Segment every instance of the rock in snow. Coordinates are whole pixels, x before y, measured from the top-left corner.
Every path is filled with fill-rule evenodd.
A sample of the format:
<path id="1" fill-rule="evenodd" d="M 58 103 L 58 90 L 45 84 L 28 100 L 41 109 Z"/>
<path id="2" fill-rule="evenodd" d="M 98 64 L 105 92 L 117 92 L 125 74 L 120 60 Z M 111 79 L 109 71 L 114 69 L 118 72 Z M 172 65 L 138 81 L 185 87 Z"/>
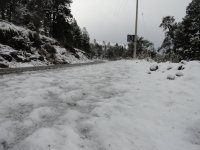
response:
<path id="1" fill-rule="evenodd" d="M 181 64 L 178 68 L 178 70 L 184 70 L 186 68 L 182 65 Z"/>
<path id="2" fill-rule="evenodd" d="M 169 74 L 167 77 L 168 80 L 175 80 L 176 76 L 175 78 L 175 75 Z"/>
<path id="3" fill-rule="evenodd" d="M 187 63 L 187 61 L 182 60 L 181 63 L 182 64 L 186 65 Z"/>
<path id="4" fill-rule="evenodd" d="M 183 73 L 179 72 L 177 72 L 176 75 L 178 77 L 182 77 L 183 75 Z"/>
<path id="5" fill-rule="evenodd" d="M 152 65 L 150 68 L 150 71 L 155 71 L 159 69 L 158 65 L 154 65 L 156 64 Z"/>
<path id="6" fill-rule="evenodd" d="M 167 69 L 167 70 L 171 70 L 173 67 L 172 66 L 168 66 Z"/>
<path id="7" fill-rule="evenodd" d="M 149 72 L 148 70 L 147 74 L 151 74 L 150 70 Z"/>

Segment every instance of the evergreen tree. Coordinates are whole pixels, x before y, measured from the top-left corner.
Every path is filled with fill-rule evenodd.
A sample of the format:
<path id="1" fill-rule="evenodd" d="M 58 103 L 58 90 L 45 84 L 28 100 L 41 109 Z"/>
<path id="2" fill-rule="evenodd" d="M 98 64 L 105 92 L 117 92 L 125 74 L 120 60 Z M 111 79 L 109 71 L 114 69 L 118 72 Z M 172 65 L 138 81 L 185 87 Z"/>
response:
<path id="1" fill-rule="evenodd" d="M 16 12 L 16 8 L 20 5 L 22 1 L 20 0 L 0 0 L 0 7 L 1 19 L 11 21 L 13 21 L 13 18 Z"/>
<path id="2" fill-rule="evenodd" d="M 64 38 L 71 40 L 67 43 L 69 44 L 72 44 L 72 42 L 71 42 L 73 37 L 72 36 L 72 32 L 71 34 L 72 29 L 70 24 L 72 23 L 72 17 L 70 8 L 71 0 L 52 0 L 53 3 L 52 8 L 52 25 L 51 32 L 54 38 L 61 38 L 58 36 L 63 36 L 61 37 L 67 36 Z M 65 30 L 65 32 L 61 31 L 64 30 Z"/>
<path id="3" fill-rule="evenodd" d="M 152 57 L 155 52 L 156 54 L 155 49 L 153 43 L 149 42 L 151 41 L 146 40 L 142 37 L 139 37 L 137 41 L 137 52 L 138 58 L 141 58 Z M 126 56 L 129 57 L 133 57 L 134 43 L 129 43 L 128 48 L 128 50 Z"/>
<path id="4" fill-rule="evenodd" d="M 93 42 L 93 43 L 90 44 L 90 46 L 91 52 L 90 52 L 92 55 L 92 57 L 97 58 L 101 58 L 103 54 L 103 49 L 102 45 L 97 42 L 95 38 Z"/>
<path id="5" fill-rule="evenodd" d="M 178 60 L 184 59 L 187 60 L 192 60 L 197 59 L 195 60 L 200 60 L 200 1 L 198 0 L 193 0 L 189 5 L 187 8 L 186 15 L 183 19 L 183 21 L 179 23 L 176 23 L 174 17 L 166 16 L 168 17 L 163 18 L 163 20 L 160 26 L 161 28 L 162 26 L 165 32 L 165 38 L 160 49 L 160 50 L 164 52 L 165 55 L 170 58 Z"/>
<path id="6" fill-rule="evenodd" d="M 160 27 L 162 27 L 165 32 L 165 38 L 160 49 L 159 50 L 166 54 L 168 54 L 172 53 L 172 52 L 174 48 L 174 32 L 176 28 L 176 24 L 175 20 L 173 16 L 168 16 L 164 17 L 161 24 L 160 23 Z"/>
<path id="7" fill-rule="evenodd" d="M 82 34 L 81 30 L 76 21 L 75 19 L 72 24 L 73 32 L 73 42 L 74 40 L 73 45 L 74 47 L 79 49 L 83 48 L 81 47 L 82 45 Z"/>
<path id="8" fill-rule="evenodd" d="M 0 0 L 0 7 L 1 19 L 5 20 L 6 17 L 5 16 L 6 9 L 7 5 L 7 1 L 5 0 Z"/>
<path id="9" fill-rule="evenodd" d="M 89 35 L 85 27 L 82 31 L 73 17 L 71 13 L 70 6 L 72 2 L 71 0 L 0 0 L 0 19 L 6 20 L 15 23 L 15 24 L 25 26 L 32 30 L 37 32 L 37 34 L 44 34 L 48 36 L 52 37 L 59 41 L 63 46 L 70 47 L 75 47 L 83 50 L 88 53 L 90 53 L 90 40 Z"/>
<path id="10" fill-rule="evenodd" d="M 183 42 L 184 56 L 189 59 L 196 59 L 200 60 L 200 1 L 198 0 L 193 0 L 189 5 L 187 8 L 186 13 L 186 15 L 182 22 L 183 26 L 184 37 L 185 39 Z"/>
<path id="11" fill-rule="evenodd" d="M 82 50 L 83 50 L 88 53 L 90 53 L 90 38 L 88 33 L 85 27 L 82 29 Z"/>

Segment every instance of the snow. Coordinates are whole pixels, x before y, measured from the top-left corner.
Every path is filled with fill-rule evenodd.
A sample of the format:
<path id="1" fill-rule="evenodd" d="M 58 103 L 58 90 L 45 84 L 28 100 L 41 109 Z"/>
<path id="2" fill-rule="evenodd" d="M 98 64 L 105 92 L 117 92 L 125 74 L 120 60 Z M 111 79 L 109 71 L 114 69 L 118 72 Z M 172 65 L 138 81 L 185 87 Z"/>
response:
<path id="1" fill-rule="evenodd" d="M 185 75 L 184 74 L 180 72 L 177 72 L 176 75 L 177 77 L 181 77 Z"/>
<path id="2" fill-rule="evenodd" d="M 11 30 L 19 34 L 21 34 L 21 36 L 26 37 L 28 36 L 29 32 L 31 32 L 31 31 L 23 27 L 17 26 L 11 23 L 4 21 L 1 20 L 0 25 L 0 29 L 6 31 L 10 31 Z"/>
<path id="3" fill-rule="evenodd" d="M 0 54 L 6 54 L 11 60 L 5 58 L 4 60 L 0 55 L 0 63 L 5 65 L 9 67 L 10 68 L 27 67 L 38 66 L 42 66 L 53 65 L 54 62 L 53 62 L 47 58 L 48 54 L 44 54 L 38 53 L 38 49 L 31 45 L 31 40 L 29 37 L 31 33 L 33 37 L 35 35 L 34 31 L 32 31 L 26 28 L 14 25 L 14 24 L 4 21 L 0 21 L 0 29 L 1 29 L 3 33 L 7 31 L 15 35 L 16 36 L 11 38 L 14 39 L 20 39 L 26 43 L 30 44 L 31 49 L 29 51 L 25 51 L 22 47 L 21 50 L 15 50 L 15 47 L 6 45 L 4 45 L 0 43 Z M 76 54 L 71 53 L 70 51 L 64 48 L 60 47 L 58 42 L 54 39 L 40 34 L 40 39 L 45 43 L 50 45 L 51 46 L 55 47 L 57 53 L 56 54 L 55 60 L 56 64 L 64 64 L 68 63 L 72 64 L 79 63 L 83 63 L 95 61 L 96 60 L 90 60 L 86 57 L 85 52 L 82 51 L 78 49 L 75 49 L 76 53 Z M 23 61 L 17 60 L 19 61 L 14 60 L 16 59 L 10 56 L 11 52 L 15 52 L 18 58 L 22 58 Z M 31 50 L 32 54 L 29 54 Z M 30 59 L 30 58 L 34 58 L 35 59 Z M 42 59 L 38 59 L 41 58 L 42 56 Z"/>
<path id="4" fill-rule="evenodd" d="M 173 74 L 169 74 L 167 77 L 167 79 L 171 80 L 175 80 L 176 76 Z"/>
<path id="5" fill-rule="evenodd" d="M 7 65 L 9 65 L 9 68 L 14 68 L 29 67 L 44 66 L 51 65 L 51 64 L 45 61 L 46 62 L 42 62 L 38 60 L 36 61 L 33 60 L 27 63 L 23 63 L 14 61 L 10 62 L 6 62 Z"/>
<path id="6" fill-rule="evenodd" d="M 0 149 L 19 150 L 86 150 L 200 150 L 200 101 L 199 97 L 200 81 L 200 62 L 196 61 L 184 63 L 184 70 L 177 70 L 180 64 L 164 63 L 157 64 L 160 69 L 148 75 L 149 68 L 154 64 L 144 61 L 121 60 L 123 61 L 111 62 L 90 66 L 61 69 L 33 73 L 29 72 L 21 74 L 0 76 Z M 184 76 L 178 77 L 174 80 L 167 80 L 167 76 L 170 74 L 175 76 L 179 72 Z M 168 70 L 169 65 L 172 69 Z"/>
<path id="7" fill-rule="evenodd" d="M 71 64 L 82 63 L 92 62 L 93 60 L 88 59 L 83 51 L 79 50 L 80 49 L 75 49 L 77 52 L 77 56 L 78 54 L 79 58 L 76 58 L 72 53 L 68 51 L 64 48 L 58 46 L 54 46 L 57 52 L 56 55 L 58 60 L 62 62 L 63 61 L 67 62 Z"/>
<path id="8" fill-rule="evenodd" d="M 7 61 L 0 56 L 0 58 L 4 61 L 0 62 L 3 63 L 7 65 L 11 68 L 26 67 L 41 66 L 46 66 L 50 64 L 46 61 L 42 62 L 38 60 L 34 61 L 33 60 L 29 62 L 24 63 L 20 62 L 16 62 L 13 58 L 13 61 L 9 62 L 10 61 Z M 0 54 L 5 54 L 10 55 L 11 52 L 20 52 L 23 56 L 23 53 L 26 53 L 22 51 L 18 51 L 9 46 L 1 44 L 0 45 Z M 37 58 L 39 54 L 37 53 L 33 54 L 31 54 L 31 57 L 35 57 Z M 17 57 L 21 57 L 23 59 L 26 57 L 24 56 L 25 57 L 21 56 L 17 55 L 19 56 Z M 27 52 L 26 55 L 28 54 Z"/>
<path id="9" fill-rule="evenodd" d="M 9 30 L 7 31 L 11 30 L 20 31 L 24 31 L 25 29 L 21 27 L 15 25 L 11 23 L 4 21 L 1 20 L 0 24 L 0 28 L 3 30 Z"/>
<path id="10" fill-rule="evenodd" d="M 10 52 L 16 52 L 16 50 L 15 50 L 9 46 L 1 44 L 0 45 L 0 54 L 10 54 Z"/>
<path id="11" fill-rule="evenodd" d="M 59 62 L 63 62 L 63 61 L 71 64 L 82 63 L 93 62 L 96 60 L 91 60 L 87 58 L 84 52 L 76 48 L 77 54 L 79 57 L 80 58 L 76 58 L 72 53 L 68 51 L 64 48 L 58 46 L 54 46 L 56 50 L 56 58 Z M 42 61 L 38 60 L 32 60 L 29 62 L 17 62 L 13 59 L 14 60 L 10 62 L 5 60 L 0 56 L 0 59 L 4 61 L 0 61 L 0 62 L 9 66 L 9 68 L 29 67 L 38 66 L 44 66 L 53 65 L 46 60 Z M 11 52 L 18 52 L 18 51 L 9 46 L 1 44 L 0 45 L 0 54 L 5 54 L 10 55 Z M 33 54 L 30 54 L 30 55 L 30 57 L 37 58 L 40 56 L 37 51 Z M 23 55 L 26 53 L 27 56 L 30 53 L 28 53 L 22 51 L 19 52 Z M 21 57 L 23 60 L 26 56 L 19 56 L 18 54 L 18 57 Z"/>
<path id="12" fill-rule="evenodd" d="M 24 27 L 15 25 L 12 23 L 5 21 L 1 20 L 0 23 L 0 29 L 5 31 L 9 31 L 11 30 L 19 34 L 21 34 L 21 36 L 17 37 L 14 38 L 18 39 L 23 39 L 27 37 L 28 37 L 29 33 L 33 33 L 34 32 Z M 52 43 L 56 43 L 56 40 L 43 35 L 40 35 L 40 38 L 43 38 L 47 40 Z M 24 37 L 21 37 L 22 36 Z"/>
<path id="13" fill-rule="evenodd" d="M 158 65 L 154 64 L 150 67 L 150 71 L 155 71 L 159 69 Z"/>

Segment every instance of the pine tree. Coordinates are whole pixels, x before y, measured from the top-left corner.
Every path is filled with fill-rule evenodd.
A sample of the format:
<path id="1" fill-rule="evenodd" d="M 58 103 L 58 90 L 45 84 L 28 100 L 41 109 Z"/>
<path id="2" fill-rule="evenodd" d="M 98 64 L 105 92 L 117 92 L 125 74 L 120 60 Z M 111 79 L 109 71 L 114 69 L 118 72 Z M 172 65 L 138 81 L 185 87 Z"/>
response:
<path id="1" fill-rule="evenodd" d="M 163 18 L 163 21 L 160 26 L 161 28 L 162 26 L 165 32 L 165 38 L 160 49 L 161 50 L 170 58 L 171 57 L 181 60 L 182 59 L 188 60 L 192 60 L 197 59 L 195 60 L 200 60 L 200 1 L 198 0 L 193 0 L 189 5 L 187 8 L 186 12 L 186 16 L 184 17 L 182 22 L 176 23 L 174 18 L 169 16 Z"/>
<path id="2" fill-rule="evenodd" d="M 85 27 L 82 29 L 82 48 L 85 52 L 90 53 L 90 40 L 89 35 Z"/>
<path id="3" fill-rule="evenodd" d="M 75 47 L 83 50 L 88 53 L 90 53 L 90 40 L 89 35 L 86 29 L 81 30 L 76 21 L 73 17 L 71 13 L 70 6 L 72 2 L 71 0 L 0 0 L 0 19 L 6 20 L 14 23 L 15 24 L 25 26 L 32 30 L 37 32 L 37 34 L 44 34 L 48 36 L 52 37 L 59 41 L 63 46 L 70 47 L 74 46 Z"/>
<path id="4" fill-rule="evenodd" d="M 177 22 L 176 24 L 175 20 L 173 16 L 168 16 L 164 17 L 161 24 L 160 23 L 160 27 L 162 27 L 165 32 L 165 38 L 162 44 L 160 49 L 158 50 L 161 51 L 165 54 L 169 54 L 173 53 L 174 47 L 174 39 L 175 35 L 174 35 L 176 28 L 176 26 Z"/>
<path id="5" fill-rule="evenodd" d="M 5 20 L 6 17 L 5 16 L 6 9 L 7 5 L 7 1 L 5 0 L 0 0 L 0 7 L 1 19 Z"/>
<path id="6" fill-rule="evenodd" d="M 82 33 L 80 28 L 77 23 L 75 19 L 74 20 L 72 24 L 73 32 L 73 46 L 76 48 L 81 49 L 82 41 Z"/>
<path id="7" fill-rule="evenodd" d="M 16 8 L 20 5 L 21 1 L 22 0 L 0 0 L 0 5 L 1 19 L 11 21 L 13 21 L 13 18 L 15 14 L 16 10 Z"/>
<path id="8" fill-rule="evenodd" d="M 153 52 L 154 54 L 155 50 L 153 43 L 147 40 L 142 37 L 139 37 L 137 41 L 137 54 L 139 58 L 141 58 L 152 57 L 149 55 Z M 126 57 L 133 57 L 134 43 L 129 43 L 128 46 L 128 50 L 126 54 Z"/>
<path id="9" fill-rule="evenodd" d="M 183 20 L 182 25 L 183 23 L 183 28 L 184 36 L 185 40 L 183 44 L 184 44 L 184 55 L 189 59 L 196 59 L 200 60 L 200 1 L 198 0 L 193 0 L 189 5 L 187 8 L 186 13 L 186 15 L 184 19 Z"/>

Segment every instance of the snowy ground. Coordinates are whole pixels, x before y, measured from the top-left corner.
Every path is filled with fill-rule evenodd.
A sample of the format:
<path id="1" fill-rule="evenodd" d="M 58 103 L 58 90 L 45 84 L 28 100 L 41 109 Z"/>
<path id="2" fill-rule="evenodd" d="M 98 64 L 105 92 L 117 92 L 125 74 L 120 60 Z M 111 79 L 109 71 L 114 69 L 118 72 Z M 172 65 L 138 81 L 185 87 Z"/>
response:
<path id="1" fill-rule="evenodd" d="M 52 64 L 46 60 L 42 61 L 38 60 L 33 60 L 29 62 L 17 62 L 16 60 L 12 60 L 11 62 L 4 60 L 1 56 L 1 54 L 5 54 L 10 55 L 11 52 L 20 52 L 8 46 L 0 44 L 0 63 L 2 63 L 8 66 L 10 67 L 8 68 L 13 68 L 28 67 L 45 66 L 54 65 Z M 68 51 L 64 48 L 62 48 L 58 46 L 54 46 L 55 50 L 56 48 L 56 52 L 55 56 L 57 61 L 61 63 L 62 62 L 66 62 L 70 64 L 84 63 L 93 62 L 97 60 L 88 59 L 84 53 L 84 52 L 78 49 L 74 49 L 76 50 L 76 53 L 79 58 L 76 58 L 75 55 Z M 31 54 L 30 53 L 31 57 L 37 58 L 40 56 L 37 51 L 35 54 Z M 22 58 L 23 61 L 26 57 L 24 56 L 17 56 L 20 57 Z M 25 52 L 19 51 L 23 54 Z M 0 68 L 1 70 L 1 66 Z"/>
<path id="2" fill-rule="evenodd" d="M 147 62 L 143 61 L 137 63 L 132 61 L 118 61 L 98 65 L 63 69 L 58 70 L 34 73 L 26 73 L 19 75 L 12 75 L 0 76 L 0 150 L 103 150 L 200 150 L 200 144 L 200 62 L 191 62 L 184 65 L 184 70 L 178 71 L 177 68 L 181 64 L 159 64 L 159 70 L 150 73 L 149 70 L 151 64 Z M 168 80 L 167 77 L 174 77 L 176 80 Z M 182 77 L 175 77 L 175 75 L 176 74 Z"/>
<path id="3" fill-rule="evenodd" d="M 38 36 L 40 42 L 39 43 L 37 43 L 38 39 L 34 39 L 36 33 L 26 28 L 14 25 L 14 24 L 4 21 L 0 20 L 0 36 L 2 36 L 0 42 L 0 69 L 3 68 L 15 68 L 24 67 L 43 66 L 47 66 L 55 64 L 73 64 L 90 62 L 94 62 L 96 60 L 92 60 L 87 57 L 85 52 L 79 49 L 73 48 L 75 49 L 71 48 L 71 50 L 58 46 L 59 44 L 56 40 L 45 36 L 40 34 Z M 38 44 L 40 48 L 37 47 Z"/>

